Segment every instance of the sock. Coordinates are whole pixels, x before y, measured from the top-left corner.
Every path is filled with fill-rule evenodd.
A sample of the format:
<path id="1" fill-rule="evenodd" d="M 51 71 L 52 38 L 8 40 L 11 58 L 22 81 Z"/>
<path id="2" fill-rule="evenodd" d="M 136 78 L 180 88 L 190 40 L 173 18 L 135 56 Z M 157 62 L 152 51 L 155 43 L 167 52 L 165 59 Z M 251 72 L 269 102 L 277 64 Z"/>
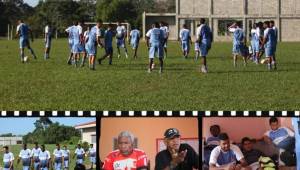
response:
<path id="1" fill-rule="evenodd" d="M 21 57 L 21 61 L 24 61 L 24 52 L 21 52 L 20 57 Z"/>
<path id="2" fill-rule="evenodd" d="M 31 54 L 35 57 L 33 58 L 36 58 L 36 56 L 33 50 L 33 49 L 30 48 L 30 50 Z"/>

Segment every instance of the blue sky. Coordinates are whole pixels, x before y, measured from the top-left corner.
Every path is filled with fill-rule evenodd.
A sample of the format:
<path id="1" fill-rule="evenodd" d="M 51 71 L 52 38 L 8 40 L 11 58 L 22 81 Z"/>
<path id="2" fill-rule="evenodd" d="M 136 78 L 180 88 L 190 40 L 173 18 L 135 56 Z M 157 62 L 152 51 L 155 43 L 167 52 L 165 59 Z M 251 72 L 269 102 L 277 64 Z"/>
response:
<path id="1" fill-rule="evenodd" d="M 34 7 L 35 6 L 38 4 L 39 0 L 24 0 L 24 2 Z"/>
<path id="2" fill-rule="evenodd" d="M 7 133 L 12 133 L 15 135 L 23 135 L 34 130 L 34 123 L 38 118 L 0 118 L 0 134 Z M 97 119 L 95 118 L 85 118 L 79 117 L 81 118 L 73 117 L 69 117 L 65 118 L 49 118 L 54 122 L 58 122 L 61 124 L 67 125 L 70 126 L 74 126 L 83 123 L 94 121 Z"/>

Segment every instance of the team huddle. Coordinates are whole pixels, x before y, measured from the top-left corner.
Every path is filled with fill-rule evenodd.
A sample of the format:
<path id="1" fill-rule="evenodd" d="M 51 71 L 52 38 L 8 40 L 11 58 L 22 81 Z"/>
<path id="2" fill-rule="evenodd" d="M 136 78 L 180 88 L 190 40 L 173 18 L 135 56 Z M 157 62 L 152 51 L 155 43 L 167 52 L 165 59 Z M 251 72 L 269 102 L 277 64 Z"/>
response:
<path id="1" fill-rule="evenodd" d="M 61 149 L 59 144 L 56 144 L 56 148 L 53 152 L 53 157 L 48 150 L 46 150 L 45 145 L 41 145 L 41 147 L 39 147 L 38 143 L 35 143 L 35 147 L 32 150 L 28 149 L 26 144 L 23 144 L 23 148 L 20 152 L 18 156 L 17 162 L 18 166 L 21 161 L 23 170 L 28 170 L 32 169 L 37 170 L 47 170 L 51 168 L 57 170 L 69 170 L 69 166 L 71 158 L 71 153 L 69 149 L 68 149 L 66 145 L 63 146 L 63 149 Z M 91 167 L 92 170 L 96 164 L 96 150 L 93 146 L 93 144 L 90 144 L 90 147 L 87 152 L 82 148 L 80 144 L 78 144 L 73 156 L 73 160 L 76 156 L 76 165 L 83 165 L 86 155 L 88 155 L 90 159 Z M 3 170 L 13 170 L 14 168 L 13 163 L 14 165 L 14 157 L 13 153 L 9 151 L 9 146 L 4 146 L 3 166 Z"/>
<path id="2" fill-rule="evenodd" d="M 98 20 L 95 26 L 91 28 L 84 26 L 81 22 L 73 22 L 72 26 L 68 27 L 65 31 L 68 36 L 68 41 L 70 52 L 67 64 L 84 67 L 87 58 L 90 70 L 95 70 L 97 52 L 97 47 L 104 48 L 105 54 L 97 60 L 100 65 L 102 61 L 108 58 L 110 66 L 112 64 L 113 54 L 113 41 L 115 36 L 118 55 L 119 59 L 121 56 L 121 49 L 124 49 L 125 58 L 128 58 L 128 51 L 126 45 L 127 31 L 125 27 L 121 22 L 117 22 L 117 26 L 115 29 L 113 24 L 109 24 L 105 30 L 102 20 Z M 236 22 L 229 27 L 228 31 L 233 33 L 233 63 L 236 67 L 238 55 L 243 57 L 245 67 L 249 58 L 256 63 L 267 63 L 269 70 L 276 69 L 276 60 L 275 55 L 277 43 L 277 29 L 274 25 L 274 21 L 265 21 L 264 23 L 260 22 L 253 25 L 250 36 L 251 40 L 251 44 L 248 51 L 246 44 L 246 38 L 245 33 L 241 27 L 241 22 Z M 154 68 L 154 58 L 158 57 L 160 64 L 159 74 L 163 72 L 164 60 L 167 56 L 167 43 L 169 35 L 169 31 L 168 24 L 163 22 L 159 23 L 155 22 L 146 34 L 146 44 L 148 48 L 149 58 L 149 63 L 148 72 L 151 73 Z M 204 73 L 208 72 L 206 57 L 211 48 L 212 40 L 212 32 L 210 28 L 206 23 L 205 19 L 202 18 L 197 26 L 195 41 L 195 62 L 200 56 L 202 60 L 200 71 Z M 20 20 L 17 29 L 17 34 L 20 38 L 20 54 L 22 63 L 27 61 L 26 56 L 24 54 L 24 48 L 27 47 L 36 60 L 35 54 L 29 43 L 29 34 L 32 33 L 29 27 Z M 188 57 L 190 51 L 190 47 L 192 43 L 191 34 L 186 24 L 184 24 L 179 34 L 181 48 L 184 58 Z M 129 43 L 134 51 L 133 59 L 136 59 L 141 35 L 139 30 L 133 26 L 129 35 Z M 45 28 L 45 48 L 44 59 L 50 59 L 51 39 L 53 32 L 50 23 Z M 261 59 L 264 53 L 267 59 Z M 84 32 L 83 27 L 86 27 Z"/>

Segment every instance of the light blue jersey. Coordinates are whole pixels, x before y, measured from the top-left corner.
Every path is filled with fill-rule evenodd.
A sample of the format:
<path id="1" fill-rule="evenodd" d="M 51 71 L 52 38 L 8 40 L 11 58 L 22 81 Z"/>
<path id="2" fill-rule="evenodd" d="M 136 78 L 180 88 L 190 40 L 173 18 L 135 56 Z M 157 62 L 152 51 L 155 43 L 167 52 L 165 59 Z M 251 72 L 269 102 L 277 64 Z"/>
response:
<path id="1" fill-rule="evenodd" d="M 87 53 L 91 56 L 92 55 L 96 55 L 97 51 L 97 45 L 96 47 L 97 41 L 97 36 L 101 37 L 100 36 L 100 31 L 98 27 L 97 26 L 93 26 L 95 27 L 92 27 L 88 35 L 88 40 L 86 44 L 87 49 Z"/>
<path id="2" fill-rule="evenodd" d="M 41 170 L 48 170 L 48 166 L 49 160 L 51 157 L 49 151 L 45 150 L 46 151 L 41 151 L 39 155 L 40 165 Z"/>
<path id="3" fill-rule="evenodd" d="M 293 139 L 294 133 L 290 130 L 287 128 L 282 127 L 275 130 L 271 130 L 265 133 L 267 134 L 264 135 L 268 136 L 277 147 L 285 149 L 287 147 L 288 147 Z"/>
<path id="4" fill-rule="evenodd" d="M 149 39 L 150 37 L 150 44 L 149 57 L 150 59 L 155 57 L 156 53 L 157 53 L 159 58 L 163 58 L 163 51 L 164 39 L 164 34 L 163 30 L 162 30 L 158 28 L 154 28 L 150 30 L 149 30 L 146 35 Z"/>
<path id="5" fill-rule="evenodd" d="M 131 39 L 130 43 L 133 49 L 137 48 L 138 44 L 139 44 L 140 36 L 140 31 L 136 29 L 135 29 L 131 31 L 130 34 Z"/>
<path id="6" fill-rule="evenodd" d="M 28 39 L 29 32 L 29 28 L 26 24 L 22 23 L 18 26 L 17 30 L 19 31 L 20 38 L 27 39 Z"/>
<path id="7" fill-rule="evenodd" d="M 205 24 L 201 24 L 197 29 L 196 33 L 197 37 L 198 40 L 199 38 L 200 44 L 199 42 L 200 56 L 202 56 L 203 57 L 208 55 L 208 52 L 211 47 L 212 37 L 211 29 Z"/>
<path id="8" fill-rule="evenodd" d="M 70 31 L 70 32 L 72 39 L 72 52 L 75 53 L 79 53 L 80 51 L 80 35 L 79 30 L 77 26 L 72 26 L 69 31 Z"/>
<path id="9" fill-rule="evenodd" d="M 233 32 L 233 54 L 237 55 L 241 55 L 244 56 L 245 54 L 245 49 L 244 40 L 245 36 L 244 31 L 240 28 L 233 28 L 233 29 L 229 31 Z"/>
<path id="10" fill-rule="evenodd" d="M 244 157 L 241 151 L 238 146 L 231 144 L 230 147 L 231 148 L 227 151 L 226 152 L 222 150 L 220 146 L 215 147 L 212 151 L 210 157 L 209 164 L 214 164 L 218 166 L 226 165 L 229 164 L 234 163 L 237 161 L 239 161 L 244 158 Z"/>
<path id="11" fill-rule="evenodd" d="M 294 129 L 295 135 L 295 148 L 297 161 L 296 166 L 297 164 L 297 170 L 300 170 L 300 118 L 298 117 L 293 117 L 292 120 L 292 124 Z"/>
<path id="12" fill-rule="evenodd" d="M 276 42 L 277 42 L 275 33 L 274 29 L 270 28 L 267 28 L 264 32 L 264 38 L 266 39 L 265 50 L 266 57 L 274 56 L 275 52 Z"/>
<path id="13" fill-rule="evenodd" d="M 180 32 L 180 37 L 181 41 L 182 51 L 189 51 L 190 47 L 190 31 L 187 29 L 182 29 Z"/>

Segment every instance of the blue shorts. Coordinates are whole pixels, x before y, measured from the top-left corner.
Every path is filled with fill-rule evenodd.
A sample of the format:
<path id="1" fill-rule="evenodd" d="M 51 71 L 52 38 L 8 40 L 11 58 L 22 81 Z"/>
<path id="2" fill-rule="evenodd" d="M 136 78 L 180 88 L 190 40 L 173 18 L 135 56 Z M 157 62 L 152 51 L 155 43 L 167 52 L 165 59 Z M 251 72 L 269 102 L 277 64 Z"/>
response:
<path id="1" fill-rule="evenodd" d="M 118 39 L 117 37 L 116 41 L 117 43 L 117 47 L 123 47 L 124 49 L 125 45 L 125 40 L 123 39 Z"/>
<path id="2" fill-rule="evenodd" d="M 189 52 L 190 46 L 190 45 L 188 41 L 183 41 L 181 42 L 182 50 L 183 51 Z"/>
<path id="3" fill-rule="evenodd" d="M 158 54 L 159 59 L 160 58 L 163 58 L 163 47 L 159 44 L 151 44 L 151 46 L 149 52 L 149 58 L 152 59 Z"/>
<path id="4" fill-rule="evenodd" d="M 94 164 L 96 164 L 96 157 L 90 157 L 90 162 Z"/>
<path id="5" fill-rule="evenodd" d="M 197 42 L 195 42 L 195 51 L 199 51 L 200 49 L 199 43 Z"/>
<path id="6" fill-rule="evenodd" d="M 96 46 L 93 44 L 86 44 L 86 51 L 89 56 L 93 56 L 91 55 L 95 56 L 97 52 L 97 46 Z"/>
<path id="7" fill-rule="evenodd" d="M 131 42 L 131 45 L 132 49 L 137 49 L 138 47 L 138 42 Z"/>
<path id="8" fill-rule="evenodd" d="M 251 43 L 252 45 L 252 50 L 254 53 L 258 53 L 260 50 L 259 42 L 255 42 Z"/>
<path id="9" fill-rule="evenodd" d="M 265 53 L 266 57 L 274 56 L 275 52 L 274 47 L 265 47 Z"/>
<path id="10" fill-rule="evenodd" d="M 28 38 L 23 39 L 25 38 L 20 38 L 19 42 L 20 48 L 22 48 L 30 46 L 30 44 Z"/>
<path id="11" fill-rule="evenodd" d="M 48 38 L 45 44 L 46 49 L 47 48 L 50 48 L 51 46 L 51 40 L 52 42 L 51 38 Z"/>
<path id="12" fill-rule="evenodd" d="M 246 55 L 246 51 L 249 51 L 245 49 L 247 49 L 247 47 L 242 44 L 234 44 L 233 47 L 233 53 L 234 55 L 238 55 L 245 56 Z"/>
<path id="13" fill-rule="evenodd" d="M 55 170 L 61 170 L 62 167 L 62 163 L 55 162 L 54 167 Z"/>
<path id="14" fill-rule="evenodd" d="M 30 166 L 23 166 L 23 169 L 21 170 L 30 170 Z"/>
<path id="15" fill-rule="evenodd" d="M 41 163 L 37 162 L 34 162 L 34 170 L 38 170 L 39 164 Z"/>
<path id="16" fill-rule="evenodd" d="M 79 52 L 80 53 L 85 52 L 85 45 L 83 44 L 79 44 L 78 48 Z"/>
<path id="17" fill-rule="evenodd" d="M 113 53 L 113 48 L 111 47 L 105 47 L 105 51 L 106 55 L 112 55 Z"/>
<path id="18" fill-rule="evenodd" d="M 204 43 L 201 43 L 200 46 L 200 56 L 203 57 L 208 55 L 209 47 L 209 45 Z"/>

